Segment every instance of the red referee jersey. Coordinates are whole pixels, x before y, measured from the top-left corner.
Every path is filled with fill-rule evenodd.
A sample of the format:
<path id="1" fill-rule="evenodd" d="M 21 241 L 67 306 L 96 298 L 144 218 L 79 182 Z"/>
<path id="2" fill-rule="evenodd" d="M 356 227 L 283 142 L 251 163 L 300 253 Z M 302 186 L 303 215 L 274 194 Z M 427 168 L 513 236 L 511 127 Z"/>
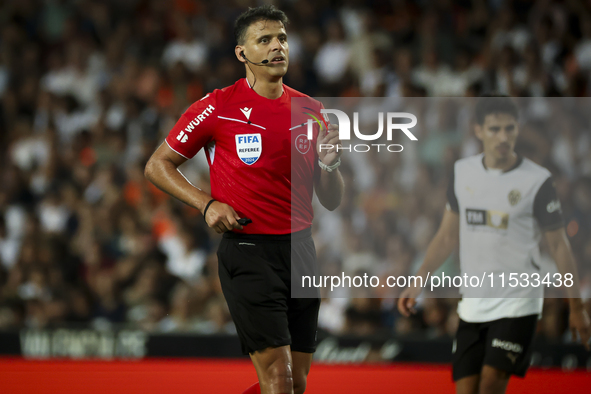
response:
<path id="1" fill-rule="evenodd" d="M 234 85 L 214 91 L 190 106 L 170 132 L 166 140 L 170 148 L 189 160 L 201 149 L 206 147 L 206 154 L 209 165 L 212 197 L 233 207 L 240 217 L 249 217 L 254 222 L 235 232 L 254 234 L 285 234 L 305 229 L 311 226 L 313 215 L 312 202 L 314 178 L 320 176 L 315 146 L 318 128 L 314 127 L 314 139 L 310 141 L 306 137 L 307 127 L 302 125 L 308 118 L 305 112 L 320 112 L 321 103 L 309 98 L 303 108 L 291 111 L 291 98 L 307 96 L 283 84 L 283 96 L 273 100 L 261 96 L 251 89 L 246 79 L 240 79 Z"/>

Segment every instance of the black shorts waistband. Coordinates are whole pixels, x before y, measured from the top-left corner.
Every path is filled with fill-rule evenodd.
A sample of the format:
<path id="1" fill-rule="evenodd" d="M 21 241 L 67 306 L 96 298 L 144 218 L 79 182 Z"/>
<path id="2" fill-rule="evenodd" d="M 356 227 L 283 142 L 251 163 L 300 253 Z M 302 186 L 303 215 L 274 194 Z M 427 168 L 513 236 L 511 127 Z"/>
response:
<path id="1" fill-rule="evenodd" d="M 298 241 L 306 239 L 311 237 L 311 227 L 293 233 L 283 234 L 248 234 L 232 232 L 226 232 L 222 235 L 224 239 L 232 239 L 249 240 L 256 241 L 283 242 Z"/>

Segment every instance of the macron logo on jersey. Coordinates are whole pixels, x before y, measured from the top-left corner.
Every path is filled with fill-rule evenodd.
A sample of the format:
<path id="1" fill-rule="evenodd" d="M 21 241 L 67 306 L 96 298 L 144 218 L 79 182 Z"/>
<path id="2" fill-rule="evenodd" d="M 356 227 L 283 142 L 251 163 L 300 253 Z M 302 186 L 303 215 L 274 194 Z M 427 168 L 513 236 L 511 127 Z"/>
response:
<path id="1" fill-rule="evenodd" d="M 248 121 L 252 110 L 252 108 L 249 108 L 245 107 L 240 109 L 241 111 L 247 119 Z"/>
<path id="2" fill-rule="evenodd" d="M 188 137 L 187 133 L 190 133 L 216 109 L 210 104 L 202 113 L 198 115 L 189 123 L 185 129 L 180 131 L 180 132 L 176 138 L 182 143 L 184 143 L 187 141 Z"/>

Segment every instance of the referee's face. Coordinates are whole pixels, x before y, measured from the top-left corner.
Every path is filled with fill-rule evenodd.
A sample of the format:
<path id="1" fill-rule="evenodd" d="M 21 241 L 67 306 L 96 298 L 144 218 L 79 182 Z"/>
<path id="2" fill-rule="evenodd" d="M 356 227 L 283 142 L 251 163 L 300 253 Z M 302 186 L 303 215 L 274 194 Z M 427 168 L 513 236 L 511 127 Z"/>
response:
<path id="1" fill-rule="evenodd" d="M 485 117 L 482 125 L 477 124 L 475 132 L 477 137 L 482 141 L 485 155 L 489 156 L 497 161 L 502 162 L 510 159 L 513 155 L 516 141 L 518 134 L 518 123 L 514 116 L 507 114 L 500 113 L 498 114 L 490 114 Z"/>
<path id="2" fill-rule="evenodd" d="M 268 60 L 267 64 L 260 66 L 251 66 L 251 71 L 260 77 L 268 76 L 272 78 L 282 77 L 287 73 L 288 63 L 289 49 L 285 27 L 282 23 L 278 21 L 267 20 L 253 23 L 248 28 L 246 34 L 246 40 L 241 49 L 249 60 L 256 63 Z"/>

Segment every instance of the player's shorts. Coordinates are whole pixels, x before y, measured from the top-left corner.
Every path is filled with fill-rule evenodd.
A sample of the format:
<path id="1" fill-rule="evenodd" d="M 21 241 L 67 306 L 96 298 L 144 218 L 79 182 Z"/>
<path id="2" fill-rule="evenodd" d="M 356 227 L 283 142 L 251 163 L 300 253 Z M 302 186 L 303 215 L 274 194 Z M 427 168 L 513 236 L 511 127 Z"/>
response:
<path id="1" fill-rule="evenodd" d="M 225 233 L 218 249 L 219 275 L 223 291 L 241 343 L 243 353 L 247 354 L 270 347 L 290 345 L 292 351 L 311 353 L 316 351 L 318 311 L 320 304 L 320 298 L 291 298 L 291 264 L 299 264 L 291 258 L 305 260 L 307 264 L 316 262 L 316 252 L 310 228 L 296 233 L 283 235 L 255 235 L 231 233 Z"/>
<path id="2" fill-rule="evenodd" d="M 454 343 L 453 366 L 453 380 L 456 381 L 467 376 L 480 374 L 483 365 L 487 365 L 520 377 L 524 377 L 530 364 L 530 350 L 538 319 L 538 314 L 514 318 L 505 318 L 488 322 L 478 323 L 471 323 L 460 320 L 459 326 Z"/>

